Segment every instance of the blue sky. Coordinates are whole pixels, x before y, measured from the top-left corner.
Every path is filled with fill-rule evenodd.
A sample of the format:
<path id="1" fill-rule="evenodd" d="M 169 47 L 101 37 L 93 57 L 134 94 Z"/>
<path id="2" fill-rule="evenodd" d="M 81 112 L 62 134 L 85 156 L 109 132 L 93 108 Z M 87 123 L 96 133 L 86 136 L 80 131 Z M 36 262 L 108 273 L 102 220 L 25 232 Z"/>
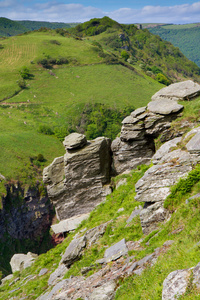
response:
<path id="1" fill-rule="evenodd" d="M 0 0 L 0 17 L 6 17 L 13 20 L 32 20 L 41 21 L 64 22 L 83 22 L 95 17 L 99 17 L 108 16 L 121 23 L 171 23 L 180 24 L 196 22 L 200 22 L 200 2 L 195 2 L 191 0 L 167 0 L 169 1 L 155 0 L 150 1 L 146 0 L 135 1 L 135 0 L 85 0 L 37 0 L 33 1 L 23 0 Z"/>

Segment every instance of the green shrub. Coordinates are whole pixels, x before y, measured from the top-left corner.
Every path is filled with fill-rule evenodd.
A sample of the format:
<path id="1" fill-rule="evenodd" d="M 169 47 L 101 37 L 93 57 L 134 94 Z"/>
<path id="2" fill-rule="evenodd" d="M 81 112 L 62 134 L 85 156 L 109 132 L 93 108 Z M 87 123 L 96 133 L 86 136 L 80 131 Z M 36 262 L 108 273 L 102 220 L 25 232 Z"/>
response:
<path id="1" fill-rule="evenodd" d="M 25 89 L 26 87 L 26 81 L 22 78 L 17 81 L 18 86 L 22 89 Z"/>
<path id="2" fill-rule="evenodd" d="M 124 49 L 121 53 L 121 57 L 124 58 L 125 61 L 127 61 L 129 57 L 129 56 L 128 52 L 125 50 Z"/>
<path id="3" fill-rule="evenodd" d="M 25 66 L 23 67 L 22 68 L 19 72 L 20 76 L 24 79 L 31 79 L 29 78 L 33 76 L 30 74 L 30 70 Z"/>
<path id="4" fill-rule="evenodd" d="M 55 132 L 51 129 L 52 128 L 47 125 L 40 125 L 38 129 L 38 132 L 41 133 L 45 134 L 46 135 L 53 135 L 54 133 Z"/>
<path id="5" fill-rule="evenodd" d="M 171 82 L 166 76 L 161 73 L 158 73 L 156 77 L 156 80 L 161 83 L 168 86 L 169 84 L 170 86 Z"/>

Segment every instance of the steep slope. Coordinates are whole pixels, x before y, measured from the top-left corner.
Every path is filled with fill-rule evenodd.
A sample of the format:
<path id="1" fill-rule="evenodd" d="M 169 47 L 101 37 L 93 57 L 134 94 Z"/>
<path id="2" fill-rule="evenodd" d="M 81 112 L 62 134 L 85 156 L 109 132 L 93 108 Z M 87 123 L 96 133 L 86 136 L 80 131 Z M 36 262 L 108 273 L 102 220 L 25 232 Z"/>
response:
<path id="1" fill-rule="evenodd" d="M 75 232 L 68 235 L 64 242 L 45 254 L 39 256 L 33 265 L 20 273 L 16 272 L 13 277 L 3 284 L 0 288 L 1 299 L 7 299 L 11 297 L 18 299 L 25 297 L 29 299 L 86 299 L 129 299 L 162 299 L 163 282 L 172 271 L 194 267 L 199 263 L 199 225 L 200 221 L 199 212 L 199 181 L 200 175 L 199 164 L 197 164 L 188 176 L 181 180 L 173 186 L 171 192 L 165 201 L 165 207 L 172 216 L 164 223 L 157 224 L 158 228 L 147 235 L 143 234 L 138 214 L 142 210 L 135 198 L 135 185 L 145 173 L 148 167 L 141 166 L 128 174 L 124 174 L 115 178 L 113 184 L 114 192 L 108 196 L 106 201 L 97 207 L 91 214 L 88 220 L 84 222 Z M 185 135 L 189 128 L 195 126 L 198 118 L 198 112 L 200 105 L 200 97 L 190 102 L 181 102 L 185 107 L 182 116 L 174 122 L 170 130 L 183 134 L 182 141 L 177 144 L 177 148 L 168 153 L 169 164 L 174 167 L 181 165 L 181 157 L 173 158 L 173 151 L 187 152 L 185 150 L 189 140 L 200 127 L 196 128 L 189 134 Z M 81 254 L 76 262 L 71 255 L 71 260 L 67 260 L 67 255 L 70 251 L 68 247 L 71 241 L 84 241 L 85 245 L 80 247 Z M 193 282 L 192 276 L 188 279 L 188 287 L 180 299 L 199 299 L 199 290 Z M 194 111 L 193 120 L 188 113 Z M 113 258 L 106 255 L 110 250 Z M 193 153 L 193 155 L 199 158 L 199 153 Z M 63 261 L 68 267 L 63 267 Z M 169 297 L 164 299 L 176 299 Z M 181 291 L 178 286 L 177 292 Z M 126 245 L 123 243 L 125 237 Z M 115 245 L 115 249 L 110 247 Z M 151 182 L 151 176 L 148 181 Z M 183 282 L 183 276 L 180 281 Z"/>
<path id="2" fill-rule="evenodd" d="M 186 57 L 197 64 L 199 67 L 200 65 L 200 60 L 199 45 L 200 29 L 199 24 L 190 24 L 186 25 L 167 25 L 151 28 L 148 30 L 154 34 L 158 35 L 163 39 L 170 42 L 175 46 L 179 48 Z"/>

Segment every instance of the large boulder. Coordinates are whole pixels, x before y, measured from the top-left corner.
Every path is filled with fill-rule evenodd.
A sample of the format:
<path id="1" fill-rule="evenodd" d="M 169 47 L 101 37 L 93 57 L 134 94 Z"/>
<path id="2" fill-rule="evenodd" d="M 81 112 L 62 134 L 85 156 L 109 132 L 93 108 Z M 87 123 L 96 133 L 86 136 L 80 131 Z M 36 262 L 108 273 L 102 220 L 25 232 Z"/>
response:
<path id="1" fill-rule="evenodd" d="M 182 100 L 189 100 L 199 95 L 200 93 L 200 85 L 196 83 L 191 80 L 181 82 L 172 84 L 160 90 L 155 94 L 151 97 L 152 101 L 159 100 L 168 99 L 173 101 Z"/>
<path id="2" fill-rule="evenodd" d="M 30 252 L 26 253 L 28 254 L 14 254 L 10 261 L 11 268 L 13 273 L 17 271 L 21 271 L 20 272 L 24 269 L 30 266 L 34 262 L 38 255 Z"/>
<path id="3" fill-rule="evenodd" d="M 43 181 L 48 184 L 47 190 L 50 198 L 55 206 L 57 217 L 60 220 L 68 219 L 74 216 L 88 213 L 96 207 L 105 197 L 106 193 L 110 191 L 106 186 L 110 181 L 111 163 L 111 151 L 110 147 L 111 143 L 110 139 L 104 137 L 100 137 L 92 141 L 88 141 L 86 145 L 71 150 L 67 149 L 65 155 L 62 157 L 56 158 L 51 165 L 44 169 L 43 174 Z M 67 138 L 66 138 L 64 143 L 66 144 Z"/>
<path id="4" fill-rule="evenodd" d="M 137 182 L 135 186 L 136 192 L 135 200 L 141 202 L 145 202 L 144 208 L 140 213 L 140 217 L 143 233 L 147 234 L 153 230 L 157 228 L 157 223 L 166 220 L 169 216 L 169 212 L 163 207 L 163 203 L 171 191 L 171 187 L 181 178 L 185 178 L 187 175 L 200 160 L 199 155 L 195 154 L 179 149 L 172 149 L 178 144 L 176 143 L 181 142 L 181 138 L 177 138 L 173 140 L 168 142 L 167 142 L 160 147 L 153 157 L 154 165 L 146 171 L 143 177 Z"/>

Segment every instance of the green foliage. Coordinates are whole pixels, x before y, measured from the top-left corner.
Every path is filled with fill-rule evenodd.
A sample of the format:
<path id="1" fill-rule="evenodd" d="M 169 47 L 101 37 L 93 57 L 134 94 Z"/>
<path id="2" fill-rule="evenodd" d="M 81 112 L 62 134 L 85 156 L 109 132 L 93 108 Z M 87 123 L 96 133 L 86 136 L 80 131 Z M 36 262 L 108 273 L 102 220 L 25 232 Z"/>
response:
<path id="1" fill-rule="evenodd" d="M 24 79 L 29 79 L 32 77 L 32 73 L 31 75 L 30 72 L 29 68 L 28 68 L 25 66 L 23 66 L 21 70 L 19 72 L 20 76 Z"/>
<path id="2" fill-rule="evenodd" d="M 124 49 L 121 53 L 121 57 L 126 61 L 128 60 L 129 56 L 128 52 L 125 50 Z"/>
<path id="3" fill-rule="evenodd" d="M 184 24 L 186 25 L 162 26 L 151 28 L 148 29 L 154 34 L 158 35 L 163 39 L 170 42 L 175 46 L 179 48 L 186 57 L 197 64 L 200 67 L 199 51 L 200 47 L 200 37 L 199 26 L 196 24 Z"/>
<path id="4" fill-rule="evenodd" d="M 170 210 L 174 211 L 178 205 L 180 205 L 184 199 L 183 195 L 184 196 L 191 192 L 192 188 L 196 183 L 200 181 L 200 166 L 198 165 L 197 165 L 194 170 L 191 171 L 188 175 L 186 179 L 182 179 L 182 177 L 177 184 L 172 187 L 170 195 L 166 198 L 164 205 L 164 207 Z"/>
<path id="5" fill-rule="evenodd" d="M 96 18 L 92 19 L 89 21 L 82 24 L 77 25 L 75 28 L 68 31 L 79 36 L 85 36 L 83 35 L 92 36 L 97 35 L 104 32 L 109 28 L 114 26 L 116 27 L 120 27 L 120 24 L 106 16 L 102 18 Z"/>
<path id="6" fill-rule="evenodd" d="M 158 73 L 156 77 L 156 80 L 161 83 L 168 86 L 169 84 L 170 86 L 171 82 L 166 76 L 161 73 Z"/>
<path id="7" fill-rule="evenodd" d="M 25 89 L 27 85 L 25 80 L 22 78 L 17 81 L 18 86 L 22 89 Z"/>
<path id="8" fill-rule="evenodd" d="M 68 64 L 69 62 L 68 58 L 64 57 L 53 58 L 49 56 L 45 57 L 47 58 L 39 59 L 37 62 L 38 64 L 43 66 L 45 68 L 50 68 L 54 65 L 59 65 Z"/>
<path id="9" fill-rule="evenodd" d="M 43 124 L 39 126 L 38 131 L 40 133 L 42 133 L 46 135 L 53 135 L 54 133 L 54 132 L 51 127 L 50 127 L 47 125 Z"/>

